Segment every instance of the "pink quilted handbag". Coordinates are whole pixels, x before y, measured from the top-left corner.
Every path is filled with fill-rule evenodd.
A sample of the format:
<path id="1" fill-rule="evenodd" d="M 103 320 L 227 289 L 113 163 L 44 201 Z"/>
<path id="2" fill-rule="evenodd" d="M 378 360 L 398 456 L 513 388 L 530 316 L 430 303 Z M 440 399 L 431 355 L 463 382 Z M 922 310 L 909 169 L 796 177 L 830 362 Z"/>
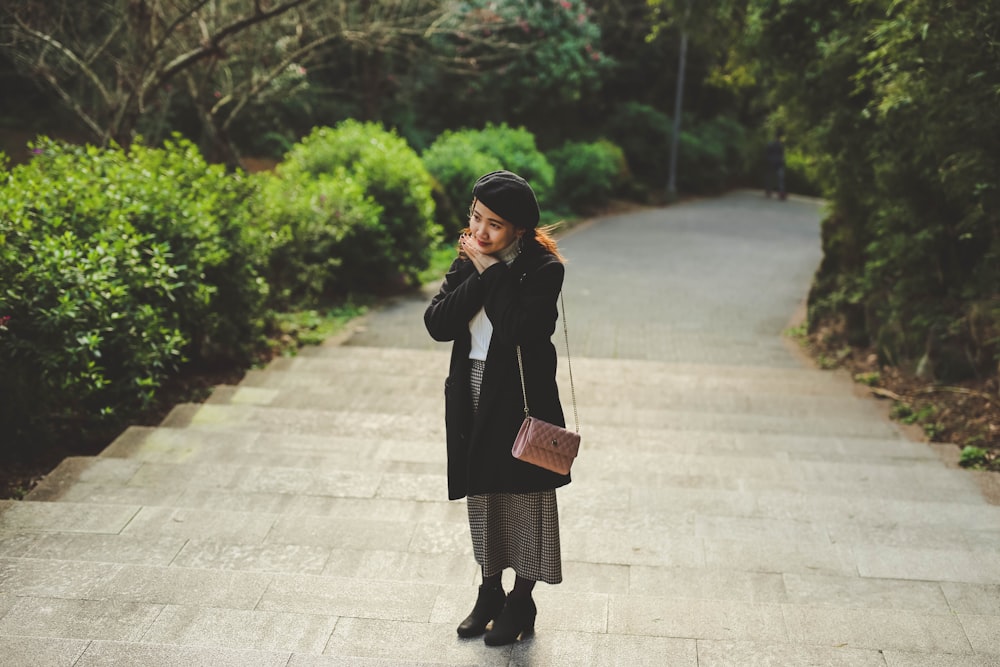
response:
<path id="1" fill-rule="evenodd" d="M 541 420 L 528 416 L 523 422 L 515 439 L 512 451 L 514 457 L 557 473 L 565 475 L 569 473 L 572 464 L 578 453 L 581 438 L 579 434 Z"/>
<path id="2" fill-rule="evenodd" d="M 581 440 L 572 374 L 565 314 L 565 307 L 563 302 L 563 322 L 567 353 L 567 359 L 576 428 L 575 432 L 530 416 L 525 383 L 522 357 L 520 345 L 516 349 L 524 402 L 525 417 L 512 447 L 512 455 L 516 458 L 557 473 L 565 475 L 569 473 L 571 466 L 578 453 Z"/>

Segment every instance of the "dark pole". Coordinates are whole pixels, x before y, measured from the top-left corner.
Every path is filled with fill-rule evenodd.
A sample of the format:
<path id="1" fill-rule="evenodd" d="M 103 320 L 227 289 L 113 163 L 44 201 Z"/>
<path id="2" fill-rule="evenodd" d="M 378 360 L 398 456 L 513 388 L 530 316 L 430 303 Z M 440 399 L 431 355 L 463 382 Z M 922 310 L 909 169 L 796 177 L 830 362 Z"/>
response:
<path id="1" fill-rule="evenodd" d="M 676 181 L 677 157 L 681 127 L 681 120 L 683 96 L 683 88 L 685 75 L 688 38 L 687 26 L 692 0 L 688 0 L 682 26 L 674 110 L 673 129 L 671 140 L 669 163 L 669 174 L 667 192 L 669 200 L 674 200 L 677 195 Z"/>

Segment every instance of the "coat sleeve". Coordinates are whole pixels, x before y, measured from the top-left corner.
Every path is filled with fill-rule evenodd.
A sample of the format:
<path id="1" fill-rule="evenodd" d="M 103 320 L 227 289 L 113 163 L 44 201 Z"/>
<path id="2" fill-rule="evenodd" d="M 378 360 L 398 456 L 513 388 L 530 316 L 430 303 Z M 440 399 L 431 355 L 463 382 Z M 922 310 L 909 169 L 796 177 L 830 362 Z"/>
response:
<path id="1" fill-rule="evenodd" d="M 424 312 L 424 323 L 432 338 L 438 341 L 452 341 L 463 335 L 468 333 L 469 322 L 484 304 L 485 290 L 479 275 L 474 269 L 469 270 L 471 264 L 466 260 L 456 259 L 451 266 L 438 293 Z"/>
<path id="2" fill-rule="evenodd" d="M 562 288 L 565 270 L 562 262 L 552 259 L 533 271 L 521 274 L 518 270 L 501 264 L 492 266 L 482 274 L 481 281 L 485 287 L 485 307 L 486 313 L 494 327 L 494 335 L 511 345 L 516 345 L 548 340 L 554 331 L 557 315 L 556 301 Z"/>

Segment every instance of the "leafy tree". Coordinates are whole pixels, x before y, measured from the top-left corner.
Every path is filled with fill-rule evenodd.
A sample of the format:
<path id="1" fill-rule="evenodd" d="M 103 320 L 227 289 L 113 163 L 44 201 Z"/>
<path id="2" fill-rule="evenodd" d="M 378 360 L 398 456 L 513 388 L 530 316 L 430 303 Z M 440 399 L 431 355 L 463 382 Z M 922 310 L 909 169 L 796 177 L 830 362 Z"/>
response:
<path id="1" fill-rule="evenodd" d="M 996 371 L 1000 344 L 1000 204 L 995 174 L 1000 170 L 1000 123 L 995 110 L 1000 84 L 1000 50 L 996 39 L 1000 2 L 989 0 L 975 5 L 934 0 L 898 3 L 887 0 L 843 1 L 818 5 L 802 0 L 761 0 L 754 3 L 754 43 L 775 104 L 781 104 L 792 132 L 808 142 L 821 157 L 820 167 L 832 211 L 823 226 L 824 259 L 810 298 L 811 325 L 839 318 L 853 343 L 874 343 L 885 361 L 897 362 L 921 359 L 939 380 Z"/>
<path id="2" fill-rule="evenodd" d="M 448 20 L 435 42 L 438 50 L 450 65 L 431 72 L 418 82 L 414 95 L 425 110 L 428 121 L 438 120 L 438 128 L 478 125 L 488 122 L 531 126 L 541 136 L 549 129 L 566 123 L 566 116 L 597 91 L 602 73 L 612 64 L 601 48 L 600 33 L 594 12 L 584 0 L 553 0 L 546 2 L 523 0 L 467 0 L 456 4 L 457 10 Z"/>
<path id="3" fill-rule="evenodd" d="M 272 54 L 272 65 L 257 69 L 256 81 L 242 81 L 233 77 L 233 65 L 243 57 L 261 58 L 261 54 L 239 39 L 282 19 L 293 36 L 297 21 L 287 19 L 291 12 L 306 5 L 308 0 L 289 0 L 269 4 L 186 0 L 176 3 L 145 2 L 67 3 L 50 0 L 30 0 L 4 7 L 0 16 L 4 50 L 11 54 L 32 77 L 48 85 L 102 144 L 111 141 L 128 144 L 144 119 L 171 113 L 173 96 L 185 85 L 196 108 L 208 115 L 240 86 L 246 97 L 261 87 L 262 79 L 274 81 L 274 64 L 280 65 L 296 48 L 292 47 Z M 210 83 L 229 78 L 230 90 Z M 200 98 L 206 94 L 216 99 L 210 107 Z M 224 119 L 212 127 L 223 129 Z"/>
<path id="4" fill-rule="evenodd" d="M 168 3 L 151 0 L 111 0 L 99 3 L 68 3 L 57 0 L 25 0 L 0 7 L 0 48 L 18 63 L 27 75 L 51 89 L 101 144 L 113 141 L 126 146 L 138 132 L 155 141 L 179 126 L 201 137 L 203 144 L 219 157 L 236 160 L 230 136 L 247 110 L 261 111 L 282 103 L 307 89 L 309 68 L 324 63 L 321 47 L 338 44 L 372 62 L 395 49 L 420 62 L 413 54 L 428 43 L 455 11 L 452 3 L 441 0 L 271 0 L 180 0 Z M 365 98 L 375 98 L 377 77 L 362 78 Z M 448 31 L 468 31 L 466 23 L 450 21 Z"/>

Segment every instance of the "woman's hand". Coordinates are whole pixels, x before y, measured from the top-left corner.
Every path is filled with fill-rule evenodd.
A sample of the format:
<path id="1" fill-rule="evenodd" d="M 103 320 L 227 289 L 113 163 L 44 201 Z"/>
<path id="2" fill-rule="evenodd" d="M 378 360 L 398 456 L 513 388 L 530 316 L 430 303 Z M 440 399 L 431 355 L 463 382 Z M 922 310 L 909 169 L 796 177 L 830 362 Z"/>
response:
<path id="1" fill-rule="evenodd" d="M 460 247 L 468 258 L 472 262 L 479 273 L 482 274 L 486 269 L 500 261 L 491 255 L 483 253 L 473 237 L 468 234 L 463 234 L 460 239 Z"/>

